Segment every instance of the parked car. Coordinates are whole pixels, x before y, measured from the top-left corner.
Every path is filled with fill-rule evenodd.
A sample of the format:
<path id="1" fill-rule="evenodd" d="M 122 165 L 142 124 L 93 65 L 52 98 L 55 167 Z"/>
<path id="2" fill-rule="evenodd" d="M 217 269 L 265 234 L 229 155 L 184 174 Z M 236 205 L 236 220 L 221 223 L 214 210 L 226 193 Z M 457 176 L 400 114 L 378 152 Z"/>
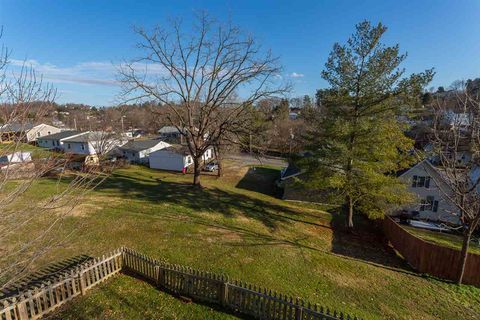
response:
<path id="1" fill-rule="evenodd" d="M 204 170 L 206 171 L 213 172 L 216 170 L 218 170 L 218 163 L 215 161 L 209 163 L 205 166 Z"/>

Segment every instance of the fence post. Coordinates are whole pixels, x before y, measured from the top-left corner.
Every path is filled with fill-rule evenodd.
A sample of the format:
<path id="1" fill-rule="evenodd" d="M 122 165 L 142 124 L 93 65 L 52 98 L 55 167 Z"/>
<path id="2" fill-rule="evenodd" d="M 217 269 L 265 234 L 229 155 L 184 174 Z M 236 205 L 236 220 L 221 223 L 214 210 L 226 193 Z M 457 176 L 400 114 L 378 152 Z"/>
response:
<path id="1" fill-rule="evenodd" d="M 79 280 L 81 295 L 85 295 L 86 287 L 85 274 L 86 273 L 81 271 L 79 274 Z"/>
<path id="2" fill-rule="evenodd" d="M 156 265 L 154 268 L 155 272 L 156 280 L 155 278 L 156 284 L 157 285 L 155 286 L 160 287 L 161 281 L 161 271 L 160 266 Z"/>
<path id="3" fill-rule="evenodd" d="M 295 320 L 301 320 L 303 316 L 303 307 L 299 306 L 295 306 Z"/>
<path id="4" fill-rule="evenodd" d="M 17 311 L 19 318 L 19 320 L 27 320 L 29 319 L 27 310 L 26 303 L 25 299 L 22 297 L 20 301 L 18 301 L 16 305 Z"/>
<path id="5" fill-rule="evenodd" d="M 222 306 L 226 307 L 227 305 L 228 307 L 228 282 L 223 282 L 221 283 L 220 292 L 220 298 Z"/>

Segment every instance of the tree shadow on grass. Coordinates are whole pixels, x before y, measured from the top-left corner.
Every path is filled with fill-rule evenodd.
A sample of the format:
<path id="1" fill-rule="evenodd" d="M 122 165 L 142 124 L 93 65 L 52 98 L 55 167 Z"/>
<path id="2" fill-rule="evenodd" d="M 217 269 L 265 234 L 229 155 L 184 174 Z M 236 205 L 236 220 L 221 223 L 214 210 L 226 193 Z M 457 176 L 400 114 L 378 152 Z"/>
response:
<path id="1" fill-rule="evenodd" d="M 275 181 L 280 177 L 280 171 L 276 169 L 261 167 L 250 167 L 247 172 L 237 184 L 236 187 L 240 189 L 243 189 L 260 193 L 278 198 L 282 197 L 281 196 L 281 190 L 275 185 Z"/>
<path id="2" fill-rule="evenodd" d="M 40 286 L 50 281 L 53 282 L 60 276 L 73 270 L 78 266 L 92 259 L 90 256 L 82 254 L 57 262 L 50 264 L 40 270 L 25 276 L 0 291 L 0 299 L 4 299 L 18 295 L 29 290 Z"/>
<path id="3" fill-rule="evenodd" d="M 347 231 L 345 227 L 345 216 L 340 212 L 340 208 L 330 209 L 333 218 L 331 223 L 333 232 L 332 247 L 332 253 L 357 260 L 384 267 L 398 271 L 413 272 L 413 269 L 400 257 L 396 253 L 388 244 L 385 239 L 381 229 L 378 223 L 358 214 L 354 216 L 354 232 Z"/>
<path id="4" fill-rule="evenodd" d="M 164 203 L 176 205 L 193 210 L 196 213 L 207 212 L 217 212 L 221 214 L 225 217 L 235 217 L 241 215 L 247 218 L 258 221 L 270 229 L 274 230 L 278 228 L 280 223 L 291 223 L 295 221 L 302 221 L 302 212 L 286 207 L 245 195 L 216 188 L 195 188 L 189 183 L 173 182 L 143 177 L 132 177 L 120 173 L 116 173 L 100 185 L 97 190 L 120 192 L 123 195 L 133 198 L 148 201 L 154 203 Z"/>

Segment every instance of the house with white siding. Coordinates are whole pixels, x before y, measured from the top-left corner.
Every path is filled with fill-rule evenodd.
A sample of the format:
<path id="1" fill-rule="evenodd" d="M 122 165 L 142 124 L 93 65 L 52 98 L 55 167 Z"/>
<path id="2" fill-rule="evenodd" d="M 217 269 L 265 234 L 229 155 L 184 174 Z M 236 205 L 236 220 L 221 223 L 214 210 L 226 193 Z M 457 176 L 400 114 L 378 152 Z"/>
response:
<path id="1" fill-rule="evenodd" d="M 105 132 L 97 131 L 90 131 L 64 139 L 63 140 L 63 146 L 65 153 L 80 155 L 87 155 L 106 154 L 118 147 L 128 142 L 117 137 L 113 134 Z"/>
<path id="2" fill-rule="evenodd" d="M 460 224 L 458 208 L 448 200 L 448 193 L 452 191 L 447 181 L 440 169 L 432 165 L 428 160 L 424 160 L 399 175 L 399 178 L 408 185 L 408 190 L 415 195 L 417 200 L 413 203 L 405 207 L 404 211 L 418 219 L 439 222 L 445 222 L 453 224 Z"/>
<path id="3" fill-rule="evenodd" d="M 193 159 L 186 145 L 171 145 L 165 148 L 158 150 L 149 154 L 149 164 L 150 168 L 163 170 L 183 172 L 193 165 Z M 209 148 L 202 157 L 203 164 L 206 164 L 209 160 L 213 158 L 213 149 Z"/>
<path id="4" fill-rule="evenodd" d="M 39 138 L 37 138 L 37 145 L 40 147 L 46 148 L 52 150 L 64 150 L 64 140 L 69 138 L 73 138 L 74 137 L 82 134 L 82 132 L 76 131 L 62 131 L 57 133 L 49 135 Z"/>
<path id="5" fill-rule="evenodd" d="M 62 130 L 58 128 L 47 124 L 41 124 L 35 125 L 27 123 L 8 123 L 0 126 L 0 136 L 1 141 L 16 141 L 18 140 L 26 142 L 35 142 L 38 138 L 52 134 L 57 133 Z"/>
<path id="6" fill-rule="evenodd" d="M 142 163 L 144 164 L 149 162 L 149 155 L 153 152 L 163 149 L 171 145 L 161 140 L 152 140 L 133 140 L 128 142 L 119 148 L 120 154 L 131 163 Z"/>

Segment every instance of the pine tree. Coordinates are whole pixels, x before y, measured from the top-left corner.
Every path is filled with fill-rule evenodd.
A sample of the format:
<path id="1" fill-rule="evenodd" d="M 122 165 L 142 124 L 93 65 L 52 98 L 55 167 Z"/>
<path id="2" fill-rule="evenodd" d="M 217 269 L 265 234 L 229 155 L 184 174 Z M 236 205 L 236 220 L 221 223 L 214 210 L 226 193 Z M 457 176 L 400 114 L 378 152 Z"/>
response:
<path id="1" fill-rule="evenodd" d="M 330 84 L 330 88 L 321 91 L 321 95 L 316 94 L 323 111 L 312 117 L 308 136 L 310 156 L 299 162 L 307 171 L 306 187 L 322 190 L 344 206 L 347 228 L 353 228 L 353 211 L 363 213 L 372 218 L 381 217 L 387 209 L 410 200 L 410 196 L 401 182 L 392 173 L 409 165 L 411 161 L 409 151 L 413 149 L 413 141 L 404 135 L 404 127 L 396 120 L 398 115 L 420 101 L 422 89 L 433 78 L 433 70 L 428 70 L 422 73 L 404 77 L 404 70 L 399 68 L 406 55 L 399 53 L 399 46 L 385 46 L 379 41 L 387 29 L 381 24 L 372 27 L 369 21 L 365 21 L 356 25 L 356 30 L 345 45 L 335 44 L 322 73 L 322 77 Z"/>

